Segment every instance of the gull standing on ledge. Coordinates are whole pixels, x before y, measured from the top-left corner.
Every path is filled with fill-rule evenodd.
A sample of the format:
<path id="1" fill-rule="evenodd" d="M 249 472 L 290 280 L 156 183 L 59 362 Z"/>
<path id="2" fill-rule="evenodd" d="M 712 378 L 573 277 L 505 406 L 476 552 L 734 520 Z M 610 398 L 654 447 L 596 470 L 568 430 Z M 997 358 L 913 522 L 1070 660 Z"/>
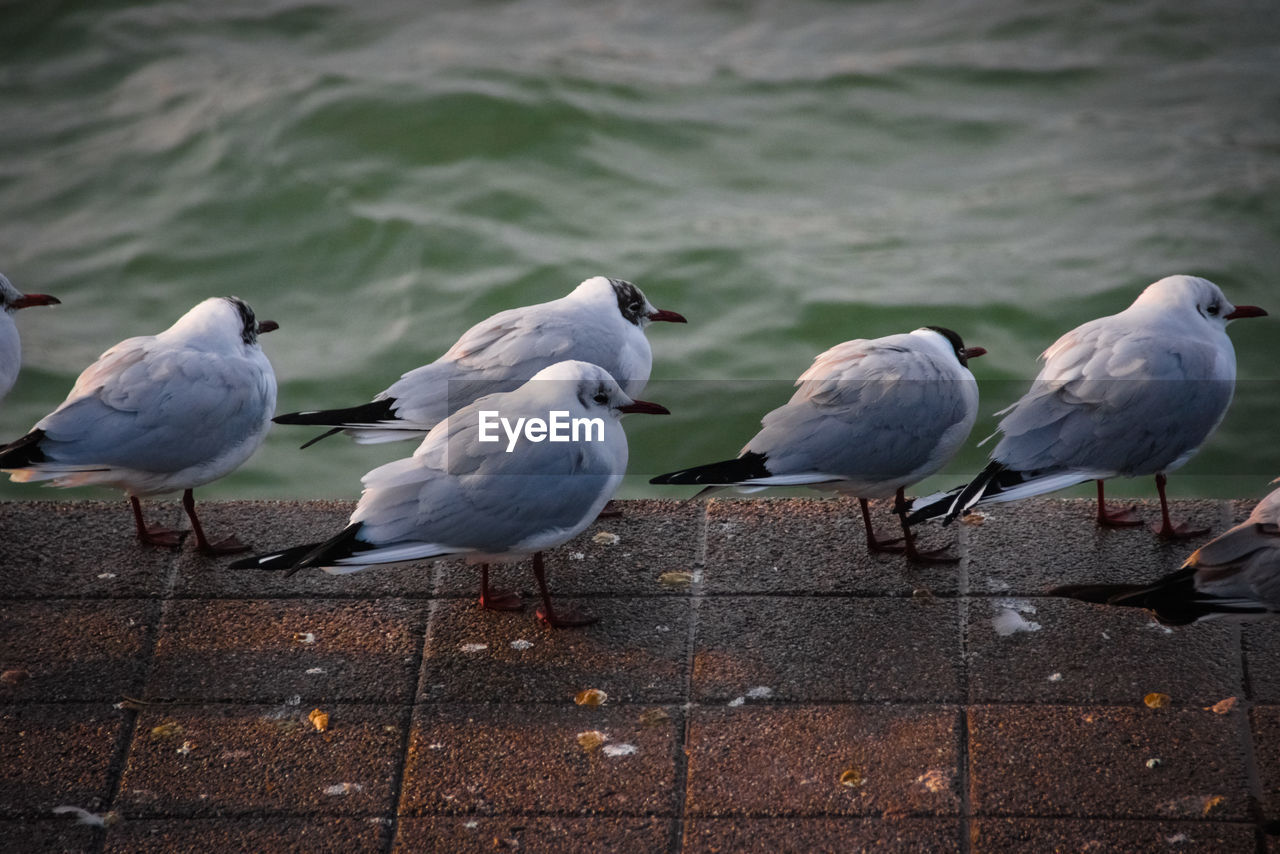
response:
<path id="1" fill-rule="evenodd" d="M 1256 617 L 1280 613 L 1280 489 L 1276 489 L 1257 504 L 1248 519 L 1196 550 L 1178 571 L 1148 585 L 1073 585 L 1056 588 L 1049 593 L 1095 603 L 1149 608 L 1163 625 L 1182 625 L 1223 616 Z"/>
<path id="2" fill-rule="evenodd" d="M 331 574 L 355 573 L 374 565 L 456 556 L 481 565 L 481 608 L 517 611 L 521 606 L 518 596 L 488 589 L 488 563 L 516 561 L 530 554 L 542 602 L 537 617 L 552 627 L 586 625 L 596 619 L 569 608 L 554 609 L 544 574 L 542 551 L 565 543 L 587 528 L 620 484 L 627 465 L 628 445 L 619 419 L 626 413 L 669 414 L 665 407 L 628 397 L 603 367 L 579 361 L 564 361 L 544 369 L 516 390 L 484 396 L 434 426 L 412 457 L 382 465 L 364 476 L 362 496 L 345 529 L 327 541 L 307 544 L 237 561 L 231 568 L 287 569 L 290 573 L 313 566 Z M 566 413 L 569 419 L 598 419 L 603 430 L 560 442 L 545 434 L 536 440 L 531 428 L 518 440 L 497 429 L 498 441 L 485 440 L 484 413 L 494 413 L 512 425 L 519 419 L 548 419 L 553 412 Z"/>
<path id="3" fill-rule="evenodd" d="M 653 321 L 687 322 L 679 313 L 656 309 L 636 286 L 625 281 L 598 276 L 585 280 L 566 296 L 550 302 L 503 311 L 473 326 L 438 360 L 408 372 L 369 403 L 347 408 L 282 414 L 274 419 L 280 424 L 327 425 L 334 428 L 304 444 L 304 448 L 334 433 L 345 432 L 361 445 L 420 438 L 448 415 L 483 395 L 514 390 L 543 369 L 560 361 L 577 360 L 599 365 L 613 376 L 627 395 L 637 396 L 647 383 L 652 367 L 652 352 L 643 330 Z"/>
<path id="4" fill-rule="evenodd" d="M 55 305 L 61 303 L 57 298 L 43 294 L 22 294 L 4 275 L 0 274 L 0 338 L 0 401 L 4 398 L 14 385 L 19 373 L 21 362 L 21 346 L 18 331 L 12 315 L 16 311 L 27 307 Z"/>
<path id="5" fill-rule="evenodd" d="M 108 485 L 124 490 L 129 497 L 139 539 L 148 544 L 171 547 L 181 544 L 181 532 L 144 525 L 139 497 L 183 490 L 183 503 L 201 551 L 214 555 L 248 550 L 234 536 L 213 544 L 207 540 L 194 509 L 193 488 L 213 481 L 235 470 L 255 452 L 267 434 L 276 398 L 276 382 L 271 366 L 258 343 L 258 335 L 279 328 L 273 320 L 257 322 L 249 306 L 236 297 L 205 299 L 159 335 L 129 338 L 108 350 L 80 375 L 66 400 L 22 438 L 0 448 L 0 469 L 9 472 L 14 482 L 49 481 L 56 486 Z"/>
<path id="6" fill-rule="evenodd" d="M 992 453 L 990 465 L 969 484 L 944 495 L 921 500 L 908 522 L 944 515 L 946 524 L 976 505 L 1030 497 L 1091 480 L 1097 480 L 1097 523 L 1111 528 L 1142 525 L 1129 511 L 1107 512 L 1102 481 L 1117 476 L 1155 475 L 1163 523 L 1154 531 L 1163 538 L 1178 539 L 1207 534 L 1170 521 L 1165 490 L 1166 474 L 1187 463 L 1220 423 L 1233 397 L 1236 372 L 1235 354 L 1225 326 L 1232 320 L 1266 315 L 1256 306 L 1232 306 L 1217 286 L 1202 278 L 1176 274 L 1149 285 L 1122 313 L 1090 321 L 1065 334 L 1042 354 L 1044 365 L 1029 391 L 1003 413 L 997 432 L 1004 434 Z"/>
<path id="7" fill-rule="evenodd" d="M 788 403 L 764 416 L 761 431 L 749 441 L 737 458 L 655 477 L 650 483 L 739 487 L 743 492 L 771 486 L 807 485 L 817 489 L 835 490 L 858 498 L 870 551 L 905 551 L 908 558 L 918 562 L 954 562 L 957 558 L 917 551 L 910 528 L 902 521 L 905 548 L 892 547 L 898 540 L 882 541 L 875 536 L 867 499 L 896 496 L 895 513 L 905 507 L 904 488 L 942 469 L 967 438 L 977 417 L 978 388 L 966 362 L 987 352 L 982 347 L 965 347 L 957 332 L 933 326 L 871 340 L 859 339 L 842 343 L 819 355 L 796 382 L 798 389 Z"/>

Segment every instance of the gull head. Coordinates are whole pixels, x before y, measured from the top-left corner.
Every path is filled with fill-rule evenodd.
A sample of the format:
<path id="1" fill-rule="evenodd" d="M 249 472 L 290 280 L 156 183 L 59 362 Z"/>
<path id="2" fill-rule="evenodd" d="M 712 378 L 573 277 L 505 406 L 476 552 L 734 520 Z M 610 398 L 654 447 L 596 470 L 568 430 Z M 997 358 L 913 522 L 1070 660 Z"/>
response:
<path id="1" fill-rule="evenodd" d="M 1228 301 L 1219 287 L 1207 279 L 1186 275 L 1172 275 L 1164 278 L 1148 286 L 1135 301 L 1132 307 L 1149 307 L 1178 313 L 1185 317 L 1222 328 L 1231 320 L 1265 316 L 1267 312 L 1260 307 L 1248 305 L 1234 305 Z"/>
<path id="2" fill-rule="evenodd" d="M 615 418 L 630 413 L 670 414 L 666 408 L 656 404 L 631 398 L 620 387 L 607 370 L 594 364 L 573 360 L 566 360 L 547 367 L 535 374 L 525 388 L 563 404 L 570 404 L 573 400 L 587 413 L 598 416 L 608 414 Z"/>

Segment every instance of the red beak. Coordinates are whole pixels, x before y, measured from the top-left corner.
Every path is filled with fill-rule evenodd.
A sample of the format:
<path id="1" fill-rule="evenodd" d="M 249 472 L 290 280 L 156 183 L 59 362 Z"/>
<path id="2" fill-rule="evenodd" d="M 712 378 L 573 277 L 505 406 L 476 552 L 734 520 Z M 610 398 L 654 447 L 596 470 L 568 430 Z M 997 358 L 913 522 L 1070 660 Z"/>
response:
<path id="1" fill-rule="evenodd" d="M 270 320 L 261 320 L 256 327 L 257 334 L 264 334 L 275 330 L 279 328 L 279 324 L 277 322 Z"/>
<path id="2" fill-rule="evenodd" d="M 60 304 L 60 300 L 50 295 L 33 293 L 24 295 L 10 304 L 10 308 L 15 310 L 29 307 L 55 305 Z"/>
<path id="3" fill-rule="evenodd" d="M 663 310 L 659 310 L 647 316 L 652 321 L 662 321 L 682 323 L 687 323 L 686 318 L 678 313 L 671 311 Z"/>
<path id="4" fill-rule="evenodd" d="M 1256 306 L 1245 305 L 1241 306 L 1236 306 L 1232 312 L 1224 316 L 1224 319 L 1229 320 L 1267 316 L 1268 313 L 1263 309 Z"/>
<path id="5" fill-rule="evenodd" d="M 634 400 L 631 404 L 618 407 L 619 412 L 631 414 L 634 413 L 657 414 L 661 415 L 670 414 L 670 411 L 662 405 L 641 400 Z"/>
<path id="6" fill-rule="evenodd" d="M 963 354 L 966 360 L 968 359 L 975 358 L 985 355 L 988 351 L 982 347 L 979 346 L 975 347 L 971 347 L 963 349 Z"/>

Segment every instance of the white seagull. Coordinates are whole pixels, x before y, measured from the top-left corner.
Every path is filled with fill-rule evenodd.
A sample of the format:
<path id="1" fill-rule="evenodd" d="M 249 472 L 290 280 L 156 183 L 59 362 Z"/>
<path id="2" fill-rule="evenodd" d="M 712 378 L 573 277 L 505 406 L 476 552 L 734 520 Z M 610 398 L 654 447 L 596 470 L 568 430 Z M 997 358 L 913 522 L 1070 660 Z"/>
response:
<path id="1" fill-rule="evenodd" d="M 866 530 L 869 551 L 904 551 L 912 561 L 952 561 L 956 558 L 918 552 L 908 526 L 903 522 L 905 548 L 895 548 L 877 539 L 872 526 L 867 499 L 896 496 L 895 512 L 905 507 L 904 488 L 942 469 L 968 437 L 978 413 L 978 388 L 966 362 L 987 352 L 982 347 L 965 347 L 958 333 L 942 327 L 932 326 L 876 339 L 846 341 L 821 354 L 796 382 L 798 389 L 788 403 L 764 416 L 761 431 L 747 443 L 737 458 L 653 477 L 651 483 L 739 487 L 743 492 L 771 486 L 807 485 L 817 489 L 838 491 L 858 498 Z"/>
<path id="2" fill-rule="evenodd" d="M 106 485 L 124 490 L 130 499 L 138 536 L 144 543 L 169 547 L 180 545 L 181 533 L 144 524 L 139 497 L 183 490 L 183 504 L 201 550 L 212 555 L 248 550 L 233 537 L 214 544 L 207 540 L 195 512 L 192 488 L 217 480 L 245 462 L 261 444 L 269 428 L 276 397 L 276 382 L 271 366 L 258 343 L 258 335 L 279 328 L 272 320 L 257 322 L 249 306 L 236 297 L 205 299 L 159 335 L 128 338 L 107 351 L 81 374 L 64 402 L 23 437 L 0 449 L 0 469 L 9 472 L 14 482 L 49 481 L 56 486 Z"/>
<path id="3" fill-rule="evenodd" d="M 21 358 L 21 346 L 18 331 L 12 314 L 17 310 L 34 306 L 55 305 L 61 303 L 57 298 L 43 294 L 22 294 L 4 275 L 0 274 L 0 317 L 0 401 L 4 398 L 14 385 L 20 370 Z"/>
<path id="4" fill-rule="evenodd" d="M 1056 588 L 1050 593 L 1096 603 L 1147 608 L 1153 611 L 1157 621 L 1167 625 L 1184 625 L 1203 620 L 1227 616 L 1246 618 L 1280 613 L 1280 488 L 1260 501 L 1247 519 L 1198 549 L 1185 561 L 1180 570 L 1148 585 L 1073 585 Z"/>
<path id="5" fill-rule="evenodd" d="M 1166 474 L 1187 463 L 1222 420 L 1233 396 L 1237 362 L 1225 325 L 1235 319 L 1264 316 L 1266 312 L 1256 306 L 1232 306 L 1217 286 L 1202 278 L 1176 274 L 1149 285 L 1129 308 L 1120 313 L 1090 321 L 1065 334 L 1042 354 L 1044 365 L 1029 391 L 1003 413 L 997 432 L 1004 434 L 992 453 L 990 465 L 969 484 L 932 500 L 922 499 L 908 522 L 944 515 L 947 523 L 977 504 L 1013 500 L 1041 494 L 1091 480 L 1098 481 L 1098 524 L 1125 527 L 1143 524 L 1127 511 L 1107 512 L 1104 501 L 1103 480 L 1118 476 L 1155 475 L 1163 519 L 1156 532 L 1164 538 L 1182 538 L 1204 534 L 1170 522 L 1165 492 Z"/>
<path id="6" fill-rule="evenodd" d="M 687 322 L 679 313 L 656 309 L 633 283 L 599 276 L 587 279 L 566 296 L 550 302 L 503 311 L 473 326 L 438 360 L 408 372 L 369 403 L 349 408 L 281 414 L 274 421 L 282 424 L 327 425 L 335 428 L 304 444 L 304 448 L 336 432 L 347 432 L 357 443 L 370 444 L 419 438 L 450 414 L 483 395 L 514 390 L 544 368 L 564 360 L 579 360 L 603 366 L 630 397 L 641 393 L 651 373 L 652 352 L 643 330 L 653 321 Z"/>
<path id="7" fill-rule="evenodd" d="M 413 456 L 378 467 L 364 476 L 362 496 L 345 529 L 333 538 L 237 561 L 231 567 L 296 570 L 316 566 L 333 575 L 356 572 L 374 565 L 456 556 L 481 565 L 481 607 L 497 610 L 521 608 L 518 597 L 488 589 L 488 563 L 516 561 L 530 554 L 543 605 L 537 617 L 551 626 L 576 626 L 595 621 L 571 609 L 553 609 L 546 582 L 541 552 L 572 539 L 591 523 L 619 485 L 625 472 L 629 448 L 619 418 L 626 413 L 668 414 L 664 407 L 628 397 L 604 368 L 579 361 L 564 361 L 543 369 L 514 391 L 487 395 L 454 413 L 431 429 Z M 507 426 L 497 429 L 499 417 Z"/>

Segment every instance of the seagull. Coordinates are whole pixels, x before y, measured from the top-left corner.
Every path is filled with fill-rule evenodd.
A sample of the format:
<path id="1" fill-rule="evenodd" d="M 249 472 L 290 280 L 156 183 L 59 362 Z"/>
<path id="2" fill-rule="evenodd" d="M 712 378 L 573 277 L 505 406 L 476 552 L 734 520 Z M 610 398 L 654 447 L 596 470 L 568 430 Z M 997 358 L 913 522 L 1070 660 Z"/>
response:
<path id="1" fill-rule="evenodd" d="M 1203 278 L 1175 274 L 1149 285 L 1124 312 L 1090 321 L 1065 334 L 1042 354 L 1044 365 L 1028 393 L 1004 411 L 997 431 L 1003 434 L 986 468 L 969 484 L 951 492 L 918 500 L 908 523 L 943 515 L 946 524 L 976 505 L 1034 496 L 1091 480 L 1097 480 L 1097 523 L 1111 528 L 1142 525 L 1129 511 L 1108 512 L 1105 506 L 1103 480 L 1118 476 L 1154 475 L 1161 504 L 1162 524 L 1152 529 L 1162 538 L 1179 539 L 1207 534 L 1170 521 L 1165 490 L 1168 473 L 1187 463 L 1222 420 L 1233 396 L 1236 371 L 1235 353 L 1224 328 L 1233 320 L 1267 315 L 1260 307 L 1230 304 L 1216 285 Z"/>
<path id="2" fill-rule="evenodd" d="M 145 525 L 139 498 L 183 489 L 183 503 L 202 553 L 222 554 L 248 550 L 233 537 L 210 544 L 195 513 L 193 488 L 216 480 L 237 468 L 260 446 L 268 430 L 276 398 L 276 381 L 271 366 L 258 343 L 258 336 L 279 327 L 273 320 L 256 321 L 252 309 L 236 296 L 202 301 L 161 334 L 126 339 L 105 352 L 80 375 L 65 401 L 23 437 L 0 448 L 0 467 L 16 482 L 49 481 L 56 486 L 106 485 L 122 489 L 129 497 L 139 539 L 146 544 L 171 547 L 181 544 L 180 532 Z"/>
<path id="3" fill-rule="evenodd" d="M 896 496 L 896 509 L 905 507 L 904 488 L 942 469 L 967 438 L 978 414 L 978 388 L 967 361 L 986 353 L 983 347 L 966 347 L 957 332 L 933 325 L 902 334 L 844 342 L 820 354 L 796 382 L 797 390 L 788 403 L 764 416 L 761 431 L 747 443 L 737 458 L 654 477 L 653 484 L 700 484 L 712 487 L 736 486 L 743 492 L 766 487 L 805 485 L 858 497 L 870 551 L 904 551 L 911 561 L 953 562 L 957 558 L 917 551 L 909 527 L 903 522 L 905 547 L 893 548 L 897 540 L 880 542 L 873 529 L 867 499 Z"/>
<path id="4" fill-rule="evenodd" d="M 543 369 L 514 391 L 489 394 L 462 408 L 432 428 L 413 455 L 375 468 L 362 478 L 364 491 L 347 527 L 329 540 L 301 545 L 237 561 L 231 568 L 286 569 L 289 574 L 313 566 L 331 574 L 358 572 L 373 565 L 458 556 L 481 567 L 481 607 L 493 610 L 519 610 L 518 596 L 489 590 L 489 563 L 516 561 L 530 554 L 542 601 L 537 617 L 554 628 L 594 623 L 594 618 L 569 608 L 553 608 L 545 577 L 542 551 L 570 541 L 590 524 L 620 484 L 626 468 L 629 447 L 619 419 L 625 413 L 669 414 L 663 406 L 629 397 L 604 368 L 580 361 L 563 361 Z M 588 425 L 584 433 L 559 440 L 548 429 L 557 414 L 563 422 Z M 490 429 L 495 418 L 505 419 L 496 442 Z M 541 435 L 530 423 L 542 422 Z"/>
<path id="5" fill-rule="evenodd" d="M 282 414 L 274 419 L 281 424 L 328 425 L 334 428 L 301 446 L 305 448 L 334 433 L 345 432 L 358 443 L 369 444 L 421 438 L 437 423 L 482 395 L 515 390 L 542 369 L 564 360 L 580 360 L 601 366 L 613 376 L 627 395 L 638 396 L 649 379 L 653 354 L 643 330 L 653 321 L 686 322 L 677 312 L 656 309 L 636 286 L 626 281 L 598 276 L 583 281 L 570 294 L 554 301 L 500 312 L 472 327 L 438 360 L 408 372 L 367 404 L 341 409 L 310 411 Z"/>
<path id="6" fill-rule="evenodd" d="M 1049 593 L 1096 603 L 1147 608 L 1153 611 L 1157 620 L 1164 625 L 1181 625 L 1226 616 L 1247 617 L 1280 613 L 1280 488 L 1260 501 L 1247 519 L 1193 552 L 1179 570 L 1153 583 L 1144 585 L 1074 585 L 1055 588 Z"/>
<path id="7" fill-rule="evenodd" d="M 17 310 L 34 306 L 44 306 L 61 304 L 57 298 L 44 294 L 24 294 L 13 285 L 8 278 L 0 273 L 0 306 L 4 307 L 0 314 L 0 401 L 4 398 L 16 382 L 21 362 L 21 346 L 18 331 L 12 315 Z"/>

